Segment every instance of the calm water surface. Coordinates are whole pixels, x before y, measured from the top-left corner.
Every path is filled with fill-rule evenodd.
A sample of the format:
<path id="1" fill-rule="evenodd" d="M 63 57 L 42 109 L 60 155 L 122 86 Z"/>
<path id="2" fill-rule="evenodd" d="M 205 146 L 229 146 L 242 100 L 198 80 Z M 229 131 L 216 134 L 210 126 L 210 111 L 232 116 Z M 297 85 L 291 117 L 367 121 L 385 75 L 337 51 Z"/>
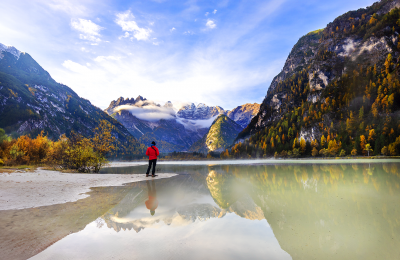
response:
<path id="1" fill-rule="evenodd" d="M 26 253 L 20 259 L 30 255 L 34 259 L 400 259 L 400 163 L 381 163 L 242 165 L 159 165 L 160 171 L 180 173 L 177 177 L 130 184 L 120 187 L 94 188 L 90 197 L 76 202 L 25 210 L 7 211 L 13 221 L 20 221 L 22 235 L 25 231 L 26 242 L 19 242 L 17 247 Z M 106 168 L 102 173 L 143 173 L 146 166 Z M 153 216 L 149 210 L 155 208 Z M 5 245 L 0 241 L 0 247 Z"/>

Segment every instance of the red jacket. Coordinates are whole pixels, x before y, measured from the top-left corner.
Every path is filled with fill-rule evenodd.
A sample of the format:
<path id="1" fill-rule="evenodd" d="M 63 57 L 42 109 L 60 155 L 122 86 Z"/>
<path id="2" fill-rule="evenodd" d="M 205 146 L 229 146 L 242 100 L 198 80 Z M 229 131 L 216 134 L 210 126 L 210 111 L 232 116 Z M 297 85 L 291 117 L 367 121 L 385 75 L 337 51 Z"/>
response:
<path id="1" fill-rule="evenodd" d="M 147 209 L 152 210 L 153 210 L 157 209 L 158 205 L 158 199 L 157 201 L 156 197 L 149 196 L 149 199 L 146 201 L 145 202 Z"/>
<path id="2" fill-rule="evenodd" d="M 158 158 L 156 157 L 159 156 L 159 151 L 157 147 L 155 146 L 151 146 L 153 147 L 149 147 L 146 152 L 146 155 L 149 156 L 149 160 L 153 160 Z"/>

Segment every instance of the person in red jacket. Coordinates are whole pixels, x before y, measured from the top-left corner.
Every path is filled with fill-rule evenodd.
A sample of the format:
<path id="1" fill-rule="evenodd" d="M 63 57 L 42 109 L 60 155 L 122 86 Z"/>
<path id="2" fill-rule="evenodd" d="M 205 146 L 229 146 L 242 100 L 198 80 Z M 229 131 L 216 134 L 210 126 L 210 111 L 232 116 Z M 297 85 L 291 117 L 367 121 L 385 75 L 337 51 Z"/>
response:
<path id="1" fill-rule="evenodd" d="M 150 172 L 151 167 L 153 166 L 152 173 L 152 177 L 156 177 L 155 172 L 156 168 L 157 156 L 159 156 L 159 151 L 157 147 L 156 148 L 156 144 L 154 141 L 151 143 L 151 147 L 148 148 L 146 152 L 146 155 L 149 156 L 149 165 L 146 173 L 146 177 L 148 177 Z"/>
<path id="2" fill-rule="evenodd" d="M 151 182 L 147 180 L 146 183 L 147 183 L 148 193 L 148 199 L 149 200 L 145 201 L 146 208 L 150 210 L 150 214 L 153 216 L 155 213 L 155 209 L 157 209 L 158 205 L 158 201 L 156 198 L 156 191 L 155 184 L 154 180 L 150 181 L 152 182 L 152 187 L 151 189 L 150 183 Z"/>

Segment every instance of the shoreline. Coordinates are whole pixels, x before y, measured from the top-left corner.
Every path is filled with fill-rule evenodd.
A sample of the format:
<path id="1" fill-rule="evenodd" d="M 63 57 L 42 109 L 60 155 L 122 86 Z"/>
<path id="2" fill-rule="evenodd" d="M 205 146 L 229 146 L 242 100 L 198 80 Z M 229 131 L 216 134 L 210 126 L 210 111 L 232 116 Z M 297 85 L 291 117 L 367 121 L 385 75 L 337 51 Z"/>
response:
<path id="1" fill-rule="evenodd" d="M 72 202 L 91 196 L 87 194 L 92 187 L 99 187 L 122 186 L 123 184 L 137 182 L 151 179 L 153 177 L 147 177 L 143 174 L 92 174 L 70 173 L 65 173 L 57 171 L 45 170 L 39 168 L 33 171 L 24 171 L 18 170 L 10 172 L 4 172 L 0 173 L 0 210 L 11 210 L 33 208 L 58 204 L 63 204 L 68 202 Z M 178 175 L 173 173 L 158 173 L 157 179 L 169 178 Z"/>
<path id="2" fill-rule="evenodd" d="M 400 157 L 394 158 L 376 158 L 378 157 L 371 158 L 367 158 L 363 157 L 359 158 L 344 157 L 340 158 L 330 157 L 325 158 L 310 158 L 288 159 L 276 159 L 272 158 L 266 159 L 245 159 L 223 160 L 172 160 L 158 161 L 157 165 L 223 165 L 251 165 L 266 164 L 270 165 L 277 164 L 336 164 L 341 163 L 345 164 L 364 163 L 400 163 Z M 134 166 L 147 165 L 147 162 L 141 161 L 133 161 L 129 162 L 113 161 L 115 162 L 110 162 L 108 167 L 129 167 Z"/>
<path id="3" fill-rule="evenodd" d="M 273 156 L 266 158 L 253 158 L 247 159 L 241 158 L 237 159 L 233 158 L 227 159 L 214 158 L 210 158 L 196 159 L 197 158 L 189 159 L 164 159 L 162 158 L 157 160 L 157 164 L 164 162 L 171 162 L 192 161 L 200 162 L 205 161 L 240 161 L 273 160 L 294 160 L 298 161 L 307 160 L 377 160 L 400 159 L 400 156 L 373 156 L 367 157 L 369 156 L 341 157 L 310 157 L 288 158 L 275 158 Z M 133 163 L 137 164 L 132 166 L 148 164 L 148 159 L 136 159 L 138 160 L 126 161 L 109 161 L 109 164 L 113 164 L 118 163 L 122 164 L 127 163 Z M 117 166 L 107 166 L 107 165 L 103 168 L 110 167 L 119 167 Z"/>

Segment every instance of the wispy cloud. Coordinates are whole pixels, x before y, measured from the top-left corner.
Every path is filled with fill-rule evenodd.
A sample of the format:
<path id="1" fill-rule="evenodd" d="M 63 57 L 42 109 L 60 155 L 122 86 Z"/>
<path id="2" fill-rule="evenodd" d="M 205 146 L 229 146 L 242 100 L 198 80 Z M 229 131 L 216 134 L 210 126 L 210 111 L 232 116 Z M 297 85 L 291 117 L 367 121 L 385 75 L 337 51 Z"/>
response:
<path id="1" fill-rule="evenodd" d="M 119 26 L 121 26 L 122 30 L 128 32 L 132 32 L 134 39 L 135 37 L 138 41 L 141 40 L 148 40 L 152 31 L 151 29 L 147 28 L 142 28 L 137 25 L 136 21 L 134 21 L 135 17 L 132 14 L 130 10 L 127 11 L 122 13 L 119 13 L 116 15 L 117 17 L 115 21 Z"/>
<path id="2" fill-rule="evenodd" d="M 170 29 L 170 32 L 172 32 L 176 30 L 176 28 L 174 27 Z"/>
<path id="3" fill-rule="evenodd" d="M 110 60 L 117 61 L 121 59 L 121 57 L 111 56 L 99 56 L 95 58 L 94 61 L 98 62 L 107 61 L 105 60 Z"/>
<path id="4" fill-rule="evenodd" d="M 88 13 L 88 9 L 83 5 L 82 6 L 82 1 L 60 0 L 41 0 L 39 1 L 48 6 L 52 9 L 56 11 L 59 11 L 64 12 L 72 16 L 79 16 L 84 15 Z"/>
<path id="5" fill-rule="evenodd" d="M 94 23 L 90 20 L 87 20 L 79 18 L 80 19 L 71 19 L 71 27 L 77 31 L 83 33 L 79 35 L 79 39 L 86 40 L 94 42 L 99 42 L 102 40 L 101 39 L 97 37 L 100 36 L 99 32 L 104 28 Z"/>
<path id="6" fill-rule="evenodd" d="M 207 12 L 206 11 L 205 16 L 208 16 L 209 14 L 209 12 Z"/>
<path id="7" fill-rule="evenodd" d="M 213 14 L 216 14 L 217 12 L 216 8 L 213 12 Z"/>
<path id="8" fill-rule="evenodd" d="M 74 62 L 70 60 L 65 60 L 62 65 L 66 68 L 70 70 L 71 71 L 78 73 L 88 73 L 90 70 L 85 66 L 78 63 Z"/>

